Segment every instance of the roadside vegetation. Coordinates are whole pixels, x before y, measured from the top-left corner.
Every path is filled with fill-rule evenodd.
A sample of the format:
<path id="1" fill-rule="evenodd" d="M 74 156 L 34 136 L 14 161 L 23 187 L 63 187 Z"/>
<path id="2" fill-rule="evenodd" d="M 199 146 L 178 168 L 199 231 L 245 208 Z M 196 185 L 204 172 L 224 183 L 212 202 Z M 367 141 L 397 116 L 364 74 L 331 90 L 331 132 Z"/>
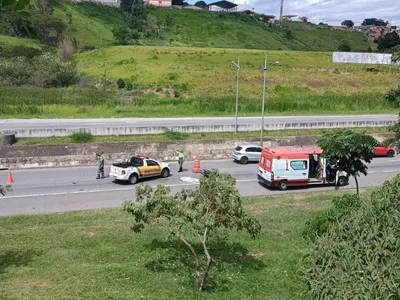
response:
<path id="1" fill-rule="evenodd" d="M 364 36 L 357 32 L 332 30 L 328 26 L 286 22 L 283 29 L 275 26 L 267 20 L 257 20 L 249 14 L 215 14 L 210 12 L 135 6 L 129 6 L 121 9 L 90 3 L 49 2 L 38 0 L 29 5 L 30 19 L 24 19 L 8 8 L 1 10 L 0 33 L 0 70 L 1 118 L 150 117 L 207 116 L 231 116 L 234 111 L 236 73 L 231 61 L 241 58 L 239 115 L 244 116 L 260 115 L 261 107 L 262 77 L 261 64 L 266 53 L 270 62 L 277 60 L 281 63 L 268 71 L 266 113 L 273 115 L 372 113 L 392 113 L 394 104 L 384 98 L 386 92 L 396 84 L 398 71 L 393 69 L 390 75 L 385 67 L 368 68 L 359 66 L 331 64 L 331 53 L 310 51 L 334 51 L 344 39 L 353 51 L 368 51 L 368 45 Z M 288 50 L 304 50 L 308 52 L 294 52 Z"/>
<path id="2" fill-rule="evenodd" d="M 35 138 L 23 138 L 18 140 L 16 146 L 33 145 L 69 144 L 82 143 L 89 143 L 134 142 L 159 142 L 168 141 L 191 140 L 207 140 L 236 139 L 256 139 L 260 137 L 260 131 L 244 132 L 239 132 L 236 134 L 231 132 L 211 133 L 201 133 L 189 134 L 172 131 L 167 131 L 163 134 L 139 135 L 102 136 L 92 135 L 89 133 L 75 133 L 71 136 L 61 137 Z M 294 130 L 272 130 L 268 131 L 264 130 L 264 138 L 274 137 L 307 136 L 317 136 L 324 132 L 328 133 L 332 133 L 340 131 L 340 129 L 328 129 L 324 130 L 318 129 L 303 130 L 298 129 Z M 353 131 L 361 133 L 366 132 L 369 134 L 385 135 L 390 133 L 388 128 L 384 127 L 380 128 L 376 127 L 377 128 L 354 128 Z"/>
<path id="3" fill-rule="evenodd" d="M 171 299 L 181 298 L 188 299 L 274 299 L 278 300 L 306 299 L 305 287 L 298 272 L 304 252 L 308 247 L 307 241 L 302 238 L 301 233 L 306 221 L 315 214 L 331 207 L 333 197 L 345 192 L 335 192 L 259 197 L 243 199 L 244 210 L 257 218 L 261 225 L 261 232 L 255 240 L 246 234 L 234 233 L 229 238 L 225 247 L 212 248 L 217 261 L 211 274 L 208 290 L 203 294 L 199 294 L 193 289 L 192 260 L 185 255 L 177 256 L 184 249 L 179 242 L 165 238 L 165 231 L 161 226 L 153 225 L 138 235 L 131 232 L 132 217 L 118 209 L 113 209 L 45 215 L 0 217 L 0 235 L 2 242 L 0 246 L 1 267 L 0 293 L 4 298 L 22 299 L 29 295 L 29 299 L 51 299 L 63 297 L 93 299 L 118 298 Z"/>

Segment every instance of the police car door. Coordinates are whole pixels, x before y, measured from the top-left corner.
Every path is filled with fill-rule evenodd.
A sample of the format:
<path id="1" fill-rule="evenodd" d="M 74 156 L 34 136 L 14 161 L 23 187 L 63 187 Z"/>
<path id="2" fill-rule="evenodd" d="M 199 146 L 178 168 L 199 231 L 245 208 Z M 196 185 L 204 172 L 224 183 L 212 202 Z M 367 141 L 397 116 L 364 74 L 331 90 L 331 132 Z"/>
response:
<path id="1" fill-rule="evenodd" d="M 159 176 L 161 173 L 161 168 L 159 164 L 156 161 L 148 159 L 147 161 L 146 159 L 147 164 L 146 171 L 146 176 Z"/>

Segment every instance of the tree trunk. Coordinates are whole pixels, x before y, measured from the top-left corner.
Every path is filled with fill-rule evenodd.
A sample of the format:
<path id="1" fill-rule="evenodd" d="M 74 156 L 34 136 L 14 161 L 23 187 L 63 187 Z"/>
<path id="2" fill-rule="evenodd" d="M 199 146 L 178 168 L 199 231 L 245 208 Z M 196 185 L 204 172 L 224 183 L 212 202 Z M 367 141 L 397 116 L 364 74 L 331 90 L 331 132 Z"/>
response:
<path id="1" fill-rule="evenodd" d="M 359 186 L 357 176 L 354 176 L 355 181 L 356 185 L 357 195 L 359 195 Z"/>
<path id="2" fill-rule="evenodd" d="M 3 134 L 1 138 L 2 145 L 5 146 L 12 145 L 16 143 L 16 141 L 15 134 Z"/>

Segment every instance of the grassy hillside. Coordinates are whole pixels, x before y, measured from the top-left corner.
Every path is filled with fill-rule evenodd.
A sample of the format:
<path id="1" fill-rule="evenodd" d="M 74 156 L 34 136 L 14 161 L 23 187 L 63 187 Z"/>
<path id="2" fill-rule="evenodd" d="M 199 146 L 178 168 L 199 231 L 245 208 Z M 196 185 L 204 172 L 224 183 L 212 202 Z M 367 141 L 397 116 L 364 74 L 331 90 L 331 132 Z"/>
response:
<path id="1" fill-rule="evenodd" d="M 377 93 L 387 91 L 389 87 L 395 86 L 398 79 L 398 72 L 394 71 L 388 75 L 388 68 L 380 67 L 382 72 L 375 75 L 366 72 L 366 67 L 355 65 L 335 64 L 331 62 L 333 54 L 324 52 L 272 51 L 207 48 L 118 46 L 77 54 L 75 58 L 81 70 L 90 75 L 99 78 L 106 70 L 110 77 L 117 79 L 121 77 L 142 85 L 153 85 L 161 87 L 177 85 L 184 85 L 191 97 L 215 98 L 228 97 L 234 95 L 236 71 L 231 61 L 240 56 L 242 68 L 241 73 L 240 87 L 241 97 L 248 98 L 259 98 L 261 90 L 263 74 L 261 67 L 264 61 L 264 55 L 268 54 L 268 62 L 280 61 L 278 65 L 272 66 L 268 72 L 269 99 L 286 95 L 290 96 L 307 95 L 314 93 L 322 94 L 330 92 L 340 93 L 349 95 L 367 92 Z"/>
<path id="2" fill-rule="evenodd" d="M 111 31 L 113 27 L 124 24 L 124 20 L 122 12 L 119 9 L 94 3 L 75 3 L 58 1 L 54 3 L 54 15 L 62 19 L 69 27 L 69 32 L 66 34 L 71 37 L 75 37 L 81 45 L 90 45 L 98 47 L 107 46 L 113 44 L 114 42 L 113 36 Z M 72 15 L 72 22 L 70 25 L 68 14 Z"/>
<path id="3" fill-rule="evenodd" d="M 41 46 L 40 42 L 34 39 L 22 38 L 12 37 L 0 34 L 0 46 L 11 47 L 23 46 L 27 47 L 31 47 L 35 48 L 40 49 L 42 45 Z"/>
<path id="4" fill-rule="evenodd" d="M 151 7 L 150 12 L 157 20 L 161 26 L 160 38 L 154 39 L 143 39 L 139 42 L 145 45 L 168 45 L 183 46 L 206 47 L 287 50 L 326 51 L 336 50 L 340 42 L 344 39 L 348 40 L 353 51 L 366 51 L 369 46 L 366 39 L 361 33 L 337 31 L 308 24 L 292 23 L 286 23 L 284 29 L 265 26 L 261 23 L 254 20 L 251 16 L 230 14 L 212 13 L 205 11 L 196 11 Z M 82 44 L 89 44 L 98 47 L 110 45 L 114 43 L 111 29 L 116 26 L 125 24 L 123 14 L 119 9 L 92 3 L 74 3 L 59 1 L 54 4 L 54 15 L 60 17 L 67 24 L 69 20 L 67 14 L 72 15 L 72 21 L 68 35 L 75 38 Z M 167 14 L 172 19 L 172 26 L 166 23 Z"/>
<path id="5" fill-rule="evenodd" d="M 173 27 L 165 27 L 163 34 L 167 40 L 174 45 L 182 45 L 204 47 L 217 47 L 236 48 L 282 50 L 332 51 L 336 50 L 338 46 L 343 39 L 347 39 L 353 51 L 366 51 L 368 47 L 367 40 L 362 33 L 352 32 L 337 31 L 325 28 L 320 28 L 315 25 L 290 22 L 285 23 L 285 28 L 268 27 L 261 23 L 254 20 L 251 16 L 230 14 L 212 13 L 205 11 L 198 11 L 158 8 L 151 8 L 151 14 L 157 17 L 159 21 L 164 23 L 168 14 L 173 20 Z"/>

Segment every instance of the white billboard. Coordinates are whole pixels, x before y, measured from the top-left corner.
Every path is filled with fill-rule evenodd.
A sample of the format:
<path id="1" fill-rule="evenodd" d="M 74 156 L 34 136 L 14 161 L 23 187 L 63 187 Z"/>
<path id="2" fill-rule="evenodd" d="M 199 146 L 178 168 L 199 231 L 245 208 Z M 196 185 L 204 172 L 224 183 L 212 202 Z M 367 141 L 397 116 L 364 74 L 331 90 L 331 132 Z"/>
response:
<path id="1" fill-rule="evenodd" d="M 367 64 L 390 65 L 393 63 L 392 60 L 392 54 L 372 53 L 365 53 L 343 52 L 333 52 L 332 61 L 334 63 L 344 63 Z"/>

